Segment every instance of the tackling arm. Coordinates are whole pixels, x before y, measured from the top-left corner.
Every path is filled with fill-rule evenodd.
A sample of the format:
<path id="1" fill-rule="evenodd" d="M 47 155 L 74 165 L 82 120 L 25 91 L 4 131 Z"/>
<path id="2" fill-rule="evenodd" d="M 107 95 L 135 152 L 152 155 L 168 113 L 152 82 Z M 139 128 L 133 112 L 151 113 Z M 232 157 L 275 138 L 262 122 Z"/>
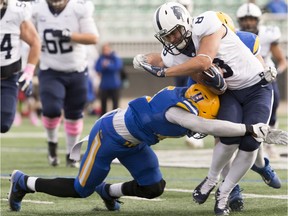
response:
<path id="1" fill-rule="evenodd" d="M 168 121 L 172 123 L 177 124 L 194 132 L 208 134 L 216 136 L 225 137 L 231 137 L 238 136 L 251 135 L 259 142 L 265 141 L 266 143 L 271 144 L 288 145 L 288 132 L 280 130 L 273 130 L 267 125 L 263 123 L 260 123 L 252 125 L 248 125 L 235 123 L 227 121 L 206 119 L 195 115 L 180 108 L 176 107 L 172 107 L 167 111 L 165 115 Z"/>

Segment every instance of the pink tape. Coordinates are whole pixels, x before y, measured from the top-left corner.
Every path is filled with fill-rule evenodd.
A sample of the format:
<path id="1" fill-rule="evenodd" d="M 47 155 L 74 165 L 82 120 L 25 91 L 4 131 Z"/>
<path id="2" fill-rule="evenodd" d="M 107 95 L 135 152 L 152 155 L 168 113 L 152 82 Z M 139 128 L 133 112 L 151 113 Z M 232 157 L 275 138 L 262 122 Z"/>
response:
<path id="1" fill-rule="evenodd" d="M 56 128 L 60 123 L 61 119 L 61 117 L 51 118 L 47 118 L 49 117 L 42 116 L 42 121 L 45 128 L 52 129 Z"/>
<path id="2" fill-rule="evenodd" d="M 65 120 L 64 125 L 65 129 L 68 134 L 76 136 L 77 135 L 81 134 L 83 130 L 83 119 L 80 119 L 75 121 L 71 120 Z"/>

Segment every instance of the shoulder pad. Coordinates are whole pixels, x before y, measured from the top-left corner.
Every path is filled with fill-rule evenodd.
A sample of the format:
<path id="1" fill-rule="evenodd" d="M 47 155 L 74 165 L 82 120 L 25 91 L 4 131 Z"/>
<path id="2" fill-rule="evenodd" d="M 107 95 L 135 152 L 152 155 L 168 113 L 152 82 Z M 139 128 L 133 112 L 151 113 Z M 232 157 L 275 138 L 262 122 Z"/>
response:
<path id="1" fill-rule="evenodd" d="M 219 30 L 222 25 L 221 21 L 217 18 L 216 12 L 212 11 L 208 11 L 203 13 L 198 16 L 193 18 L 192 26 L 192 30 L 193 34 L 194 34 L 201 37 L 215 33 L 218 29 Z"/>

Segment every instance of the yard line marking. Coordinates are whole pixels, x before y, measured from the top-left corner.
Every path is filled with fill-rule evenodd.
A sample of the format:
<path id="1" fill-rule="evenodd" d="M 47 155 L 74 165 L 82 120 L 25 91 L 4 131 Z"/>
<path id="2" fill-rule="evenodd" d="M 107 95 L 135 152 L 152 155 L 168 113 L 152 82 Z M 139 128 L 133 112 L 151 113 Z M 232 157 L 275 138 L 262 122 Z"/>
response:
<path id="1" fill-rule="evenodd" d="M 48 204 L 46 205 L 54 204 L 54 202 L 47 201 L 33 200 L 29 200 L 25 199 L 21 201 L 24 202 L 28 203 L 43 204 Z M 8 201 L 8 199 L 3 198 L 0 200 L 4 201 Z"/>
<path id="2" fill-rule="evenodd" d="M 44 132 L 13 132 L 9 133 L 1 134 L 1 138 L 11 138 L 15 139 L 16 138 L 44 138 L 46 137 L 46 133 Z M 63 133 L 59 133 L 59 137 L 64 137 L 64 134 Z"/>
<path id="3" fill-rule="evenodd" d="M 163 201 L 167 199 L 156 198 L 152 199 L 148 199 L 139 197 L 126 196 L 122 196 L 121 199 L 123 198 L 126 199 L 138 200 L 149 201 Z"/>
<path id="4" fill-rule="evenodd" d="M 284 199 L 288 200 L 288 195 L 269 195 L 253 194 L 249 194 L 243 193 L 241 194 L 245 197 L 243 198 L 261 198 L 278 199 Z M 191 193 L 195 190 L 178 189 L 167 189 L 169 188 L 165 189 L 165 191 L 174 192 L 176 192 Z M 210 193 L 213 194 L 215 194 L 215 192 Z"/>

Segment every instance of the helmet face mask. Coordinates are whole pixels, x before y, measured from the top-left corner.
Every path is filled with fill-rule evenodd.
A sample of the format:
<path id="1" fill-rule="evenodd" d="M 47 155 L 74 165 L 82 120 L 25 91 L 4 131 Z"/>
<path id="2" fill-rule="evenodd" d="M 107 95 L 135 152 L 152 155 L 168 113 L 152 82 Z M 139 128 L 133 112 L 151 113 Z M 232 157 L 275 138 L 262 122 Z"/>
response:
<path id="1" fill-rule="evenodd" d="M 178 3 L 174 2 L 168 2 L 159 7 L 154 14 L 153 24 L 155 32 L 156 32 L 155 36 L 163 45 L 166 51 L 173 55 L 177 55 L 181 53 L 179 52 L 186 47 L 191 40 L 192 30 L 192 20 L 190 15 L 186 8 L 182 5 Z"/>
<path id="2" fill-rule="evenodd" d="M 197 107 L 199 114 L 197 115 L 207 119 L 215 119 L 217 116 L 220 105 L 219 97 L 215 94 L 210 91 L 206 86 L 199 84 L 193 84 L 186 90 L 185 94 L 185 98 L 186 98 L 196 107 Z"/>
<path id="3" fill-rule="evenodd" d="M 247 17 L 239 18 L 238 20 L 239 26 L 242 31 L 252 32 L 253 33 L 257 33 L 258 31 L 258 29 L 259 19 L 255 17 L 249 16 L 245 16 Z"/>

